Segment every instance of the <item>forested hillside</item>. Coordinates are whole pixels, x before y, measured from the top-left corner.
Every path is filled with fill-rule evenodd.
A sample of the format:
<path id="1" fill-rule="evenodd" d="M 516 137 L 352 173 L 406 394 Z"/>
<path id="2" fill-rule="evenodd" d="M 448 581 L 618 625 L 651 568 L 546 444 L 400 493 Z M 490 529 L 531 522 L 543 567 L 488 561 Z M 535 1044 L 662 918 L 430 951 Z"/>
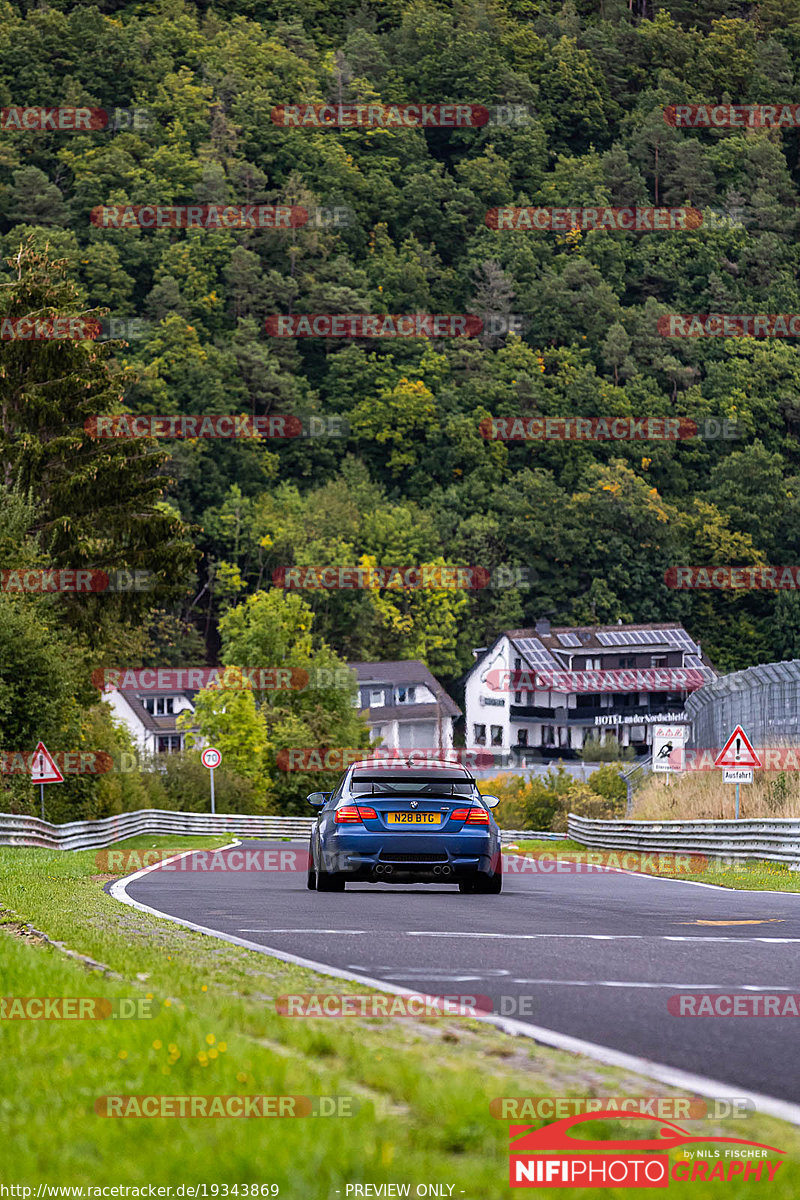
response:
<path id="1" fill-rule="evenodd" d="M 664 571 L 679 564 L 800 563 L 800 361 L 795 338 L 665 338 L 657 323 L 665 313 L 798 313 L 800 131 L 790 128 L 679 128 L 663 116 L 671 104 L 800 102 L 800 0 L 741 3 L 628 0 L 336 3 L 247 0 L 27 4 L 0 2 L 0 107 L 76 105 L 137 111 L 128 128 L 53 132 L 4 127 L 0 134 L 0 224 L 4 271 L 0 317 L 43 309 L 142 319 L 126 341 L 0 343 L 4 486 L 31 489 L 30 496 L 8 494 L 4 532 L 8 562 L 143 566 L 160 574 L 160 591 L 128 601 L 97 600 L 36 600 L 54 638 L 91 666 L 213 662 L 220 653 L 219 619 L 269 583 L 276 568 L 292 564 L 401 565 L 440 563 L 524 569 L 514 586 L 464 590 L 379 590 L 302 593 L 315 615 L 313 633 L 344 659 L 420 657 L 452 687 L 471 662 L 471 648 L 544 615 L 559 623 L 682 620 L 720 670 L 800 654 L 800 606 L 795 592 L 680 592 L 665 586 Z M 84 480 L 54 490 L 45 463 L 75 438 L 91 413 L 339 416 L 347 435 L 263 441 L 204 439 L 95 443 Z M 447 339 L 286 338 L 268 335 L 264 321 L 279 314 L 419 313 L 519 315 L 522 332 Z M 513 416 L 684 417 L 713 432 L 727 422 L 739 435 L 664 441 L 503 442 L 482 436 L 481 421 Z M 529 206 L 693 206 L 704 215 L 698 228 L 647 231 L 496 229 L 486 222 L 490 208 Z M 281 229 L 102 228 L 90 216 L 100 205 L 301 204 L 312 219 Z M 489 122 L 465 128 L 285 126 L 272 115 L 280 105 L 411 103 L 485 105 Z M 17 600 L 4 608 L 5 641 L 18 644 L 9 622 L 28 619 Z M 53 396 L 53 372 L 65 378 L 64 396 Z M 334 208 L 348 210 L 349 221 L 328 221 Z M 47 510 L 25 520 L 27 502 Z"/>

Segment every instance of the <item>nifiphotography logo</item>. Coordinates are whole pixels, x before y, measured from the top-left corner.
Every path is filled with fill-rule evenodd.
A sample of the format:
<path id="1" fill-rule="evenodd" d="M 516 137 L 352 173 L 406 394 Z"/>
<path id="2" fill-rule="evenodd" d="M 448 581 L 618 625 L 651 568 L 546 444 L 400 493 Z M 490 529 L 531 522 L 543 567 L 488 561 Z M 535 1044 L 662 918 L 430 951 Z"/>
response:
<path id="1" fill-rule="evenodd" d="M 509 1125 L 510 1187 L 597 1187 L 668 1187 L 671 1182 L 752 1180 L 769 1185 L 784 1162 L 772 1156 L 786 1153 L 774 1147 L 743 1139 L 712 1136 L 695 1136 L 672 1122 L 659 1120 L 658 1136 L 627 1140 L 596 1140 L 570 1136 L 571 1127 L 586 1121 L 620 1120 L 620 1111 L 607 1109 L 590 1114 L 576 1114 L 537 1129 L 529 1125 Z M 653 1122 L 652 1116 L 631 1112 L 625 1114 L 626 1119 Z M 668 1155 L 674 1149 L 683 1154 L 671 1164 Z M 684 1150 L 687 1146 L 704 1148 Z"/>

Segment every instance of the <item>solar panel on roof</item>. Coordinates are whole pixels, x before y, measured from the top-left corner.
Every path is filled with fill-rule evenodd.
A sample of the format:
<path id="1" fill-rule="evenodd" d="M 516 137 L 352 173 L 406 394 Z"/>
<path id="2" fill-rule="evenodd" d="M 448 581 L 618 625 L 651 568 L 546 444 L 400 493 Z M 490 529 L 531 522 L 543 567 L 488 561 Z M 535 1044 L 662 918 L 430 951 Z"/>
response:
<path id="1" fill-rule="evenodd" d="M 537 669 L 560 669 L 560 665 L 537 638 L 524 638 L 518 640 L 514 643 L 523 654 L 531 666 Z"/>
<path id="2" fill-rule="evenodd" d="M 563 647 L 580 647 L 582 644 L 580 638 L 574 634 L 567 633 L 565 634 L 562 633 L 557 635 L 558 640 Z"/>

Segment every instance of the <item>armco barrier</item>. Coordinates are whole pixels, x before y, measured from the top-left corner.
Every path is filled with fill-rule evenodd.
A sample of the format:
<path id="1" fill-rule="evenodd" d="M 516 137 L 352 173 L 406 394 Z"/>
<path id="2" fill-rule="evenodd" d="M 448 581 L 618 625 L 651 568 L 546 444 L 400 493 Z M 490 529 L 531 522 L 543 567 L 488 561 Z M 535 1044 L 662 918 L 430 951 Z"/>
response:
<path id="1" fill-rule="evenodd" d="M 67 850 L 103 848 L 125 839 L 139 835 L 195 836 L 228 834 L 238 838 L 290 837 L 308 837 L 312 823 L 312 818 L 192 813 L 146 809 L 97 820 L 89 820 L 58 825 L 28 816 L 0 814 L 0 845 L 32 845 Z"/>
<path id="2" fill-rule="evenodd" d="M 800 864 L 800 819 L 662 821 L 658 822 L 586 819 L 569 813 L 568 822 L 568 835 L 572 840 L 589 847 L 657 852 L 687 853 L 721 858 L 756 859 Z"/>
<path id="3" fill-rule="evenodd" d="M 239 838 L 307 838 L 314 818 L 193 813 L 146 809 L 97 820 L 89 820 L 58 825 L 29 816 L 0 813 L 0 846 L 35 846 L 66 850 L 99 849 L 138 835 L 196 836 L 207 835 L 229 835 Z M 510 842 L 519 838 L 558 839 L 566 835 L 537 831 L 503 830 L 502 842 Z"/>

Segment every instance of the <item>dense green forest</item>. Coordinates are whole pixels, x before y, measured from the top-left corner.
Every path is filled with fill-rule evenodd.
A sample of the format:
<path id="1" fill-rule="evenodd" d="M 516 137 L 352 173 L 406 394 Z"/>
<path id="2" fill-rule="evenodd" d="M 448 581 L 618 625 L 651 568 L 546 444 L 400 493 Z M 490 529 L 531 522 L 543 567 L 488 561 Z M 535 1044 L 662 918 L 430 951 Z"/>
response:
<path id="1" fill-rule="evenodd" d="M 800 653 L 800 603 L 795 592 L 674 592 L 664 572 L 678 564 L 797 564 L 800 560 L 800 358 L 793 338 L 664 338 L 657 323 L 665 313 L 800 313 L 799 199 L 800 129 L 674 127 L 663 114 L 671 104 L 800 102 L 800 0 L 743 3 L 634 0 L 338 3 L 245 0 L 27 4 L 0 0 L 0 107 L 69 105 L 138 111 L 128 130 L 0 131 L 0 319 L 48 312 L 139 319 L 128 340 L 0 342 L 3 564 L 148 569 L 155 590 L 117 596 L 0 597 L 0 745 L 16 749 L 44 734 L 63 746 L 115 743 L 88 679 L 94 667 L 234 662 L 245 652 L 306 663 L 421 657 L 456 695 L 473 647 L 544 615 L 557 624 L 681 619 L 722 671 Z M 344 435 L 273 440 L 91 440 L 83 423 L 98 413 L 296 415 L 340 418 Z M 449 340 L 269 337 L 267 316 L 316 313 L 517 314 L 523 329 Z M 477 564 L 519 585 L 471 590 L 381 589 L 287 595 L 271 586 L 273 570 L 290 564 L 400 565 Z M 735 426 L 738 436 L 667 441 L 502 442 L 481 436 L 482 421 L 514 416 L 671 417 Z M 99 205 L 261 204 L 347 209 L 350 221 L 267 229 L 100 228 L 90 217 Z M 700 227 L 673 231 L 491 229 L 486 212 L 506 206 L 693 206 L 704 214 Z M 276 106 L 369 103 L 486 105 L 492 119 L 472 128 L 289 128 L 274 122 Z M 310 737 L 350 745 L 361 730 L 337 700 L 246 700 L 252 745 L 277 747 Z M 74 782 L 73 804 L 88 804 L 90 781 Z"/>

